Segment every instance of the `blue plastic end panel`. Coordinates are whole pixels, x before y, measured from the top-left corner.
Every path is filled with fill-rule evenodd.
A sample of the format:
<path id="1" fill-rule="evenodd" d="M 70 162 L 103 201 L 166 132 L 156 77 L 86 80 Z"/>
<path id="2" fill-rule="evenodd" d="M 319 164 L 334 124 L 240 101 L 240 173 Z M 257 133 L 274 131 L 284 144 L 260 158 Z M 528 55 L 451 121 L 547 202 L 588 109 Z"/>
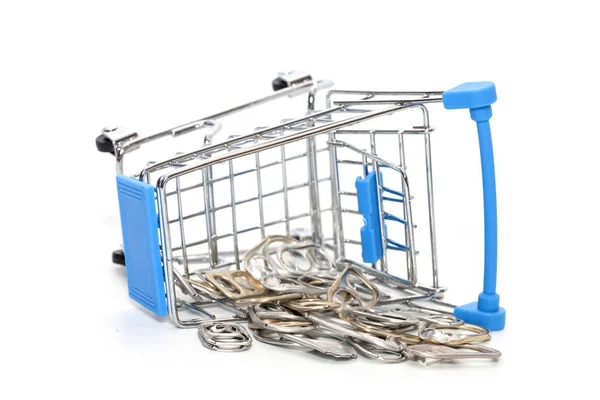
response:
<path id="1" fill-rule="evenodd" d="M 355 186 L 357 190 L 358 208 L 363 217 L 364 225 L 361 229 L 362 258 L 365 263 L 374 263 L 383 257 L 383 247 L 381 234 L 380 215 L 378 196 L 377 179 L 374 171 L 370 171 L 365 178 L 359 177 L 356 179 Z M 380 173 L 380 179 L 382 178 Z"/>
<path id="2" fill-rule="evenodd" d="M 129 296 L 134 300 L 149 310 L 160 316 L 167 316 L 167 305 L 163 271 L 158 240 L 158 223 L 153 186 L 123 175 L 117 175 L 117 184 L 124 249 Z"/>
<path id="3" fill-rule="evenodd" d="M 460 85 L 452 89 L 443 92 L 442 97 L 443 106 L 447 109 L 470 109 L 488 106 L 494 103 L 497 99 L 495 84 L 492 82 L 468 82 Z"/>

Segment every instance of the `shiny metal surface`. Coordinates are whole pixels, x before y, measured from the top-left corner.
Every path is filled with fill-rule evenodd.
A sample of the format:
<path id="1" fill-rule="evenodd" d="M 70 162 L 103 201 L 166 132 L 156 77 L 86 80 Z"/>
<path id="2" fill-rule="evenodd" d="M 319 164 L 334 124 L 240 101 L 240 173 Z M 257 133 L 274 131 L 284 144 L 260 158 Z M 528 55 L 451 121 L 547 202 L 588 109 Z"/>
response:
<path id="1" fill-rule="evenodd" d="M 216 288 L 227 297 L 233 300 L 243 299 L 248 297 L 261 296 L 267 294 L 267 289 L 263 286 L 246 271 L 234 270 L 236 271 L 210 271 L 206 273 L 206 279 Z"/>
<path id="2" fill-rule="evenodd" d="M 307 318 L 284 311 L 265 311 L 254 305 L 248 309 L 248 314 L 252 323 L 258 327 L 258 329 L 265 329 L 285 333 L 304 333 L 312 330 L 315 328 L 314 323 Z"/>
<path id="3" fill-rule="evenodd" d="M 252 343 L 252 338 L 246 329 L 241 324 L 214 322 L 209 322 L 198 325 L 198 337 L 203 346 L 212 350 L 226 352 L 236 352 L 248 350 Z"/>
<path id="4" fill-rule="evenodd" d="M 243 307 L 266 303 L 275 303 L 284 302 L 287 304 L 292 301 L 296 301 L 302 299 L 303 295 L 300 293 L 289 293 L 287 294 L 281 294 L 269 295 L 261 297 L 255 297 L 247 298 L 236 300 L 235 304 L 238 306 Z"/>
<path id="5" fill-rule="evenodd" d="M 346 306 L 352 305 L 355 301 L 363 307 L 368 308 L 374 307 L 378 302 L 381 296 L 379 289 L 358 270 L 348 266 L 340 274 L 327 291 L 327 301 L 339 303 L 342 305 L 341 310 Z M 359 283 L 367 287 L 367 293 L 361 293 L 357 287 Z"/>
<path id="6" fill-rule="evenodd" d="M 347 343 L 354 347 L 362 356 L 382 362 L 387 363 L 401 363 L 407 361 L 408 357 L 404 351 L 394 351 L 389 349 L 381 348 L 355 338 L 346 338 Z"/>
<path id="7" fill-rule="evenodd" d="M 352 359 L 359 354 L 380 362 L 402 362 L 413 359 L 430 363 L 472 358 L 498 359 L 500 352 L 477 344 L 489 339 L 489 332 L 452 317 L 453 306 L 438 300 L 447 290 L 439 285 L 431 138 L 434 129 L 430 124 L 428 107 L 441 101 L 441 92 L 330 90 L 325 96 L 325 109 L 317 109 L 320 91 L 332 84 L 328 81 L 314 81 L 309 74 L 294 72 L 278 76 L 276 93 L 177 127 L 144 137 L 121 128 L 109 127 L 103 132 L 114 147 L 118 172 L 122 172 L 124 155 L 151 141 L 198 131 L 206 134 L 198 147 L 146 165 L 134 177 L 156 187 L 160 242 L 170 319 L 179 327 L 196 327 L 203 346 L 220 351 L 239 351 L 249 348 L 251 340 L 247 331 L 236 322 L 247 322 L 257 341 L 292 348 L 314 351 L 337 358 Z M 350 187 L 354 179 L 371 171 L 376 172 L 378 215 L 384 256 L 374 265 L 360 262 L 360 234 L 351 221 L 361 215 L 356 208 L 357 193 Z M 222 118 L 281 98 L 307 94 L 305 114 L 283 119 L 274 125 L 226 133 Z M 423 195 L 415 189 L 419 181 L 407 173 L 408 142 L 422 137 L 424 154 Z M 417 262 L 419 252 L 430 252 L 433 283 L 419 282 L 425 262 Z M 428 219 L 428 234 L 418 236 L 419 243 L 429 237 L 429 245 L 417 250 L 415 237 L 416 219 Z M 391 220 L 404 222 L 394 237 L 388 236 L 385 224 Z M 395 217 L 386 210 L 391 194 L 397 192 Z M 223 141 L 213 142 L 216 133 L 222 133 Z M 218 315 L 223 309 L 234 315 L 222 317 Z M 391 191 L 387 186 L 390 181 L 399 186 Z M 419 215 L 418 201 L 427 214 Z M 379 173 L 392 175 L 381 180 Z"/>
<path id="8" fill-rule="evenodd" d="M 214 296 L 218 298 L 225 298 L 224 294 L 217 288 L 208 281 L 204 280 L 200 280 L 201 278 L 194 279 L 186 278 L 182 278 L 197 291 L 199 291 L 206 295 L 206 294 Z"/>
<path id="9" fill-rule="evenodd" d="M 357 358 L 357 354 L 355 350 L 351 345 L 344 341 L 328 335 L 317 332 L 310 332 L 306 334 L 299 334 L 281 333 L 279 334 L 282 339 L 298 344 L 302 346 L 316 351 L 325 355 L 340 359 L 352 359 Z"/>
<path id="10" fill-rule="evenodd" d="M 434 324 L 442 326 L 448 326 L 461 325 L 465 322 L 451 315 L 438 313 L 428 310 L 418 308 L 406 307 L 398 307 L 382 311 L 382 315 L 391 317 L 400 316 L 412 317 L 429 324 Z"/>
<path id="11" fill-rule="evenodd" d="M 417 334 L 400 330 L 390 329 L 362 321 L 356 320 L 350 320 L 349 322 L 357 329 L 363 332 L 377 337 L 395 340 L 404 344 L 416 344 L 421 342 L 422 340 Z"/>
<path id="12" fill-rule="evenodd" d="M 340 308 L 341 304 L 339 303 L 333 302 L 319 298 L 300 298 L 302 299 L 293 300 L 285 302 L 284 305 L 285 307 L 293 310 L 299 312 L 319 312 L 336 311 Z"/>
<path id="13" fill-rule="evenodd" d="M 399 330 L 416 329 L 419 325 L 419 320 L 409 315 L 393 314 L 386 314 L 371 308 L 361 307 L 349 307 L 342 310 L 341 314 L 344 319 L 349 319 L 358 321 L 362 323 L 386 329 Z"/>
<path id="14" fill-rule="evenodd" d="M 356 329 L 352 324 L 334 317 L 316 314 L 307 314 L 305 317 L 315 323 L 320 330 L 323 330 L 339 337 L 345 337 L 354 338 L 371 344 L 379 348 L 392 350 L 398 352 L 403 350 L 404 344 L 388 337 L 384 339 Z"/>
<path id="15" fill-rule="evenodd" d="M 467 344 L 475 342 L 483 342 L 487 341 L 491 338 L 489 330 L 485 328 L 470 324 L 452 325 L 443 325 L 431 324 L 418 331 L 419 338 L 426 342 L 444 345 L 456 345 Z M 462 331 L 462 333 L 458 332 L 446 332 L 449 330 L 458 331 Z"/>
<path id="16" fill-rule="evenodd" d="M 497 350 L 481 345 L 465 345 L 458 347 L 454 347 L 430 344 L 418 344 L 405 347 L 405 352 L 409 360 L 419 361 L 426 365 L 428 365 L 439 362 L 451 362 L 470 359 L 479 359 L 496 360 L 501 357 L 501 353 Z"/>
<path id="17" fill-rule="evenodd" d="M 205 133 L 203 141 L 204 145 L 210 145 L 214 137 L 221 129 L 221 124 L 218 119 L 229 116 L 284 97 L 291 97 L 310 92 L 315 84 L 309 75 L 299 72 L 293 71 L 287 74 L 282 74 L 281 78 L 286 80 L 290 86 L 263 97 L 244 103 L 234 107 L 193 121 L 188 123 L 142 137 L 139 137 L 137 133 L 133 133 L 125 134 L 126 128 L 121 128 L 115 129 L 111 126 L 103 129 L 102 133 L 109 135 L 114 144 L 115 152 L 115 157 L 117 161 L 117 174 L 123 174 L 124 155 L 136 149 L 142 145 L 165 137 L 177 137 L 189 133 L 207 128 L 210 130 Z M 330 82 L 325 81 L 321 82 L 317 82 L 318 87 L 323 88 L 330 86 Z"/>
<path id="18" fill-rule="evenodd" d="M 287 340 L 282 337 L 279 332 L 274 331 L 265 329 L 258 329 L 258 327 L 254 327 L 253 331 L 253 335 L 255 340 L 260 342 L 272 345 L 299 350 L 311 351 L 312 350 L 298 343 Z"/>
<path id="19" fill-rule="evenodd" d="M 442 92 L 331 90 L 325 95 L 325 109 L 317 110 L 318 96 L 331 82 L 314 80 L 307 74 L 295 72 L 279 76 L 285 87 L 269 95 L 144 138 L 130 138 L 126 147 L 132 148 L 161 137 L 180 135 L 201 129 L 208 134 L 200 147 L 150 164 L 133 176 L 156 187 L 160 235 L 169 313 L 176 326 L 189 327 L 199 323 L 197 319 L 183 320 L 179 317 L 177 303 L 184 296 L 202 296 L 231 305 L 222 296 L 236 300 L 241 296 L 255 299 L 238 303 L 245 306 L 266 301 L 272 294 L 254 292 L 257 286 L 237 288 L 231 282 L 219 285 L 209 279 L 215 270 L 219 274 L 230 269 L 245 269 L 266 288 L 276 293 L 272 301 L 283 301 L 287 294 L 296 296 L 289 304 L 297 310 L 327 310 L 333 308 L 324 300 L 296 297 L 321 295 L 331 289 L 338 270 L 350 267 L 366 278 L 357 285 L 342 284 L 334 289 L 342 292 L 336 299 L 351 305 L 348 295 L 364 306 L 404 303 L 418 299 L 431 301 L 445 292 L 438 284 L 430 136 L 432 131 L 427 106 L 440 101 Z M 340 182 L 353 167 L 395 172 L 406 199 L 401 205 L 406 245 L 406 279 L 390 269 L 392 257 L 387 247 L 377 269 L 347 257 L 348 250 L 360 245 L 355 232 L 344 232 L 345 218 L 356 215 L 357 211 L 346 206 L 341 198 L 356 196 L 353 192 L 342 188 Z M 425 142 L 426 180 L 433 276 L 433 286 L 418 282 L 417 253 L 415 246 L 412 185 L 405 170 L 405 139 L 409 136 L 423 137 Z M 226 132 L 221 118 L 280 98 L 308 94 L 306 115 L 281 119 L 281 123 L 242 132 Z M 413 290 L 400 297 L 375 295 L 380 282 L 386 286 Z M 379 143 L 380 138 L 397 138 L 397 160 L 385 157 L 387 148 Z M 399 114 L 413 115 L 414 110 L 420 114 L 414 124 L 398 130 Z M 308 229 L 311 241 L 293 239 L 288 236 L 300 225 Z M 290 168 L 306 167 L 306 180 L 296 183 L 291 180 Z M 241 247 L 253 233 L 263 240 L 246 252 Z M 303 189 L 309 206 L 300 208 L 291 205 Z M 388 128 L 371 129 L 367 124 L 376 119 L 393 125 Z M 396 315 L 380 317 L 382 328 L 400 318 Z M 385 198 L 383 184 L 379 182 L 378 202 L 382 205 Z M 274 216 L 272 204 L 277 199 L 283 212 Z M 225 139 L 214 144 L 214 136 L 219 131 Z M 242 211 L 246 205 L 257 205 L 252 213 Z M 296 143 L 302 149 L 299 153 L 290 149 Z M 376 323 L 364 315 L 358 321 Z M 389 243 L 383 229 L 380 234 L 384 243 Z M 256 190 L 246 192 L 247 185 L 254 185 Z M 194 227 L 202 227 L 206 232 L 195 232 Z M 254 222 L 242 223 L 241 216 Z M 388 217 L 382 212 L 379 216 L 381 221 Z M 357 143 L 366 138 L 366 147 Z"/>

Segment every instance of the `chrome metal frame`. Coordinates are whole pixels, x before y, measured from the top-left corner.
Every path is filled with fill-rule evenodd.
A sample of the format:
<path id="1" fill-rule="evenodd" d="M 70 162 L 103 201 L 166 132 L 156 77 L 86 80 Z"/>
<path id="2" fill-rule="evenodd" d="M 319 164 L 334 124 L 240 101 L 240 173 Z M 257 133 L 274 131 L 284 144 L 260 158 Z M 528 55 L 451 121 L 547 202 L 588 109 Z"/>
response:
<path id="1" fill-rule="evenodd" d="M 325 97 L 325 110 L 315 110 L 318 91 L 331 85 L 328 81 L 315 82 L 307 75 L 297 74 L 289 78 L 289 86 L 270 95 L 180 126 L 142 138 L 129 134 L 114 140 L 118 174 L 123 172 L 123 156 L 145 143 L 167 136 L 175 136 L 205 128 L 210 128 L 200 149 L 146 165 L 135 177 L 156 187 L 161 247 L 169 313 L 174 324 L 179 327 L 195 327 L 207 318 L 182 320 L 177 312 L 182 304 L 189 304 L 178 297 L 178 291 L 194 291 L 184 283 L 193 275 L 202 278 L 205 271 L 218 268 L 239 268 L 244 249 L 240 247 L 240 236 L 250 232 L 259 232 L 262 239 L 272 227 L 282 226 L 280 234 L 293 235 L 291 222 L 305 219 L 310 226 L 313 243 L 332 249 L 336 265 L 341 269 L 347 265 L 355 266 L 372 278 L 392 287 L 403 289 L 410 294 L 402 300 L 432 300 L 444 294 L 445 288 L 439 286 L 436 242 L 430 133 L 435 130 L 430 125 L 427 104 L 441 102 L 441 92 L 407 92 L 330 90 Z M 367 265 L 347 257 L 347 246 L 361 245 L 360 241 L 349 238 L 343 227 L 345 216 L 359 214 L 357 210 L 342 207 L 342 197 L 356 196 L 356 192 L 340 190 L 340 169 L 347 165 L 361 167 L 364 176 L 370 168 L 376 172 L 383 256 L 377 264 Z M 406 171 L 405 135 L 423 135 L 424 141 L 429 232 L 433 279 L 432 286 L 418 282 L 411 189 Z M 221 118 L 279 98 L 308 93 L 307 114 L 298 118 L 284 120 L 275 126 L 263 127 L 242 135 L 231 135 L 221 143 L 212 143 L 213 136 L 221 129 Z M 408 129 L 371 129 L 360 126 L 365 122 L 412 109 L 421 110 L 420 123 Z M 395 172 L 400 177 L 403 215 L 399 217 L 386 213 L 383 207 L 390 189 L 378 181 L 381 168 Z M 406 253 L 407 279 L 390 274 L 388 251 L 399 249 Z M 377 138 L 383 135 L 398 137 L 398 161 L 393 161 L 376 148 Z M 258 207 L 255 224 L 244 229 L 239 226 L 238 206 L 254 202 Z M 256 174 L 256 195 L 240 199 L 235 185 L 239 178 Z M 187 308 L 205 315 L 213 315 L 202 309 L 202 304 L 219 304 L 233 306 L 225 300 L 192 292 L 197 301 Z M 295 160 L 306 163 L 307 180 L 297 184 L 289 184 L 289 163 Z M 404 245 L 387 237 L 383 222 L 391 220 L 404 222 Z M 303 188 L 308 191 L 308 208 L 298 213 L 289 206 L 294 192 Z M 268 221 L 266 201 L 279 197 L 283 200 L 282 216 Z M 184 196 L 202 192 L 197 201 L 203 204 L 203 209 L 189 212 Z M 191 240 L 185 225 L 205 226 L 206 235 L 198 240 Z M 216 214 L 230 211 L 231 229 L 223 233 Z M 328 156 L 329 176 L 320 177 L 318 156 L 324 152 Z M 227 185 L 230 204 L 219 205 L 216 201 L 224 194 L 215 187 L 222 184 Z M 263 183 L 266 176 L 273 180 L 281 180 L 281 188 L 266 192 Z M 305 151 L 292 155 L 286 153 L 288 146 L 305 142 Z M 323 217 L 331 212 L 331 238 L 324 232 Z M 269 150 L 278 152 L 278 160 L 265 162 L 262 155 Z M 329 184 L 331 204 L 326 204 L 323 188 L 320 184 Z M 353 138 L 368 138 L 368 149 L 360 148 Z M 253 166 L 237 170 L 238 160 L 250 161 Z M 357 159 L 339 157 L 340 150 L 353 154 Z M 219 243 L 231 239 L 233 248 L 225 248 Z M 384 299 L 381 303 L 392 304 L 399 299 Z M 226 170 L 225 174 L 216 172 L 217 166 Z M 204 246 L 206 251 L 196 251 Z"/>
<path id="2" fill-rule="evenodd" d="M 438 285 L 431 159 L 429 135 L 434 130 L 429 124 L 429 115 L 425 104 L 441 101 L 441 92 L 398 92 L 330 91 L 326 96 L 327 106 L 325 110 L 315 111 L 309 107 L 308 115 L 267 128 L 263 128 L 240 136 L 233 136 L 221 143 L 208 145 L 198 150 L 147 166 L 136 176 L 148 183 L 156 182 L 163 261 L 165 272 L 169 314 L 177 327 L 194 327 L 201 320 L 181 320 L 178 314 L 174 262 L 182 264 L 185 276 L 201 274 L 207 269 L 190 270 L 189 265 L 201 259 L 208 269 L 234 267 L 240 268 L 239 236 L 251 231 L 259 231 L 264 238 L 266 228 L 280 224 L 285 225 L 285 234 L 291 235 L 290 221 L 305 218 L 310 221 L 314 241 L 319 244 L 332 241 L 336 262 L 341 265 L 350 264 L 361 268 L 364 272 L 393 286 L 414 291 L 407 299 L 431 299 L 445 291 Z M 358 212 L 341 208 L 341 196 L 350 194 L 339 190 L 339 167 L 351 161 L 339 159 L 337 153 L 341 147 L 359 155 L 362 161 L 351 163 L 362 166 L 365 171 L 370 165 L 376 172 L 382 167 L 399 173 L 403 185 L 407 248 L 407 280 L 388 274 L 387 253 L 376 269 L 345 257 L 347 245 L 357 245 L 361 242 L 344 238 L 343 214 Z M 432 256 L 433 286 L 418 283 L 409 180 L 405 172 L 403 139 L 406 134 L 424 135 L 425 141 L 429 220 Z M 407 130 L 348 129 L 354 125 L 414 107 L 422 111 L 422 124 Z M 377 155 L 375 144 L 376 135 L 398 135 L 400 159 L 397 164 Z M 237 217 L 236 206 L 255 201 L 259 206 L 258 224 L 240 231 L 236 225 Z M 286 162 L 306 158 L 308 172 L 308 181 L 293 187 L 287 184 Z M 234 184 L 236 177 L 256 172 L 258 195 L 245 199 L 237 199 Z M 194 189 L 203 190 L 204 210 L 188 215 L 183 213 L 181 194 Z M 199 241 L 185 243 L 184 221 L 201 217 L 205 219 L 207 236 Z M 309 193 L 309 211 L 292 215 L 289 208 L 290 191 L 307 186 Z M 265 194 L 261 187 L 261 175 L 273 166 L 281 166 L 282 189 Z M 282 194 L 285 207 L 283 218 L 272 221 L 265 221 L 264 199 Z M 214 184 L 229 181 L 231 204 L 216 207 L 214 200 Z M 232 232 L 217 234 L 216 212 L 231 209 Z M 369 135 L 372 146 L 369 150 L 362 149 L 345 140 L 339 140 L 338 134 Z M 319 152 L 329 152 L 330 177 L 319 179 L 317 157 Z M 331 207 L 322 207 L 319 198 L 319 184 L 328 180 L 332 189 Z M 332 212 L 333 238 L 323 237 L 321 218 L 325 212 Z M 306 140 L 306 152 L 286 158 L 285 146 Z M 261 163 L 261 152 L 279 148 L 282 156 L 277 162 Z M 234 163 L 244 157 L 254 157 L 255 167 L 239 172 L 235 172 Z M 233 237 L 234 249 L 226 255 L 219 251 L 218 241 Z M 362 95 L 362 100 L 337 101 L 331 106 L 332 95 Z M 218 177 L 213 176 L 213 167 L 220 164 L 227 166 L 228 173 Z M 207 245 L 208 255 L 189 253 L 190 247 Z M 196 183 L 183 187 L 180 180 L 192 176 L 199 177 Z M 318 148 L 317 137 L 327 134 L 326 147 Z M 384 187 L 379 185 L 378 199 L 381 205 L 384 199 Z M 315 85 L 309 92 L 309 105 L 314 105 Z M 176 198 L 176 213 L 168 200 L 172 195 Z M 172 232 L 177 232 L 181 240 L 173 242 Z M 395 97 L 391 99 L 378 100 L 376 96 Z M 388 241 L 382 229 L 381 235 L 387 246 Z M 340 115 L 350 117 L 337 120 L 333 118 Z M 151 176 L 160 172 L 160 176 L 155 181 Z"/>

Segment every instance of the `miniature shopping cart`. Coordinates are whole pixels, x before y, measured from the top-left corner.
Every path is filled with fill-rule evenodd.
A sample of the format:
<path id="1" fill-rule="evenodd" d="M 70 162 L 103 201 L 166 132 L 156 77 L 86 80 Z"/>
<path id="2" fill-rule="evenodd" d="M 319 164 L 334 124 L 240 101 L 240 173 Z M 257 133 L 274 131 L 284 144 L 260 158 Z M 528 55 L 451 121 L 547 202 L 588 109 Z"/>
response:
<path id="1" fill-rule="evenodd" d="M 352 265 L 370 277 L 404 291 L 408 299 L 425 299 L 437 305 L 446 305 L 440 300 L 445 290 L 438 281 L 433 173 L 430 141 L 433 132 L 428 107 L 441 102 L 446 109 L 468 108 L 477 125 L 482 161 L 485 221 L 485 254 L 484 287 L 478 302 L 454 308 L 455 316 L 494 330 L 503 329 L 505 316 L 496 293 L 496 203 L 493 156 L 489 124 L 491 105 L 496 99 L 495 86 L 490 82 L 467 83 L 447 91 L 412 92 L 356 90 L 326 90 L 332 84 L 327 81 L 316 82 L 307 74 L 294 72 L 280 75 L 273 83 L 274 94 L 176 128 L 145 137 L 119 127 L 106 128 L 96 141 L 99 150 L 114 154 L 117 161 L 117 183 L 129 293 L 132 299 L 159 316 L 169 315 L 177 327 L 193 327 L 206 319 L 182 316 L 182 304 L 209 316 L 208 303 L 224 305 L 219 299 L 191 304 L 182 299 L 189 288 L 187 278 L 214 269 L 240 269 L 245 251 L 266 236 L 276 234 L 306 238 L 330 251 L 337 266 Z M 308 95 L 308 106 L 270 126 L 220 133 L 220 141 L 213 140 L 214 135 L 227 129 L 226 119 L 260 105 L 280 104 L 286 97 Z M 159 161 L 150 162 L 128 175 L 123 174 L 123 157 L 149 141 L 190 132 L 205 133 L 197 146 Z M 315 107 L 324 91 L 324 108 L 320 110 Z M 236 319 L 242 312 L 229 304 Z M 408 179 L 408 164 L 417 166 Z M 417 220 L 424 222 L 425 228 L 417 227 Z"/>

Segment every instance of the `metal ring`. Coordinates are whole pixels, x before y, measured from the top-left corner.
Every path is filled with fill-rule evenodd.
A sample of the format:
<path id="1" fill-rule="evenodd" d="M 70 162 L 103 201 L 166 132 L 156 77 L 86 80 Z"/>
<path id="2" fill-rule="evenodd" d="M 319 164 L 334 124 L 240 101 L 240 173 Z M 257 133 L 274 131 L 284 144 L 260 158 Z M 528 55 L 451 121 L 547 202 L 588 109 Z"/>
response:
<path id="1" fill-rule="evenodd" d="M 380 348 L 384 348 L 396 351 L 400 351 L 404 348 L 404 344 L 397 341 L 393 338 L 386 337 L 385 339 L 358 330 L 350 322 L 342 320 L 338 318 L 327 317 L 321 314 L 317 315 L 308 313 L 305 317 L 317 325 L 320 330 L 331 331 L 336 336 L 344 338 L 349 337 L 358 339 L 372 344 Z"/>
<path id="2" fill-rule="evenodd" d="M 370 343 L 364 342 L 358 339 L 347 337 L 346 341 L 358 351 L 362 355 L 368 358 L 387 363 L 401 363 L 407 361 L 408 358 L 404 351 L 396 351 L 376 346 Z"/>
<path id="3" fill-rule="evenodd" d="M 333 311 L 337 310 L 340 306 L 340 304 L 319 298 L 303 298 L 300 299 L 289 301 L 283 304 L 286 307 L 298 312 L 316 312 Z"/>
<path id="4" fill-rule="evenodd" d="M 278 334 L 280 333 L 275 331 L 264 329 L 253 329 L 253 338 L 260 342 L 265 343 L 272 345 L 289 348 L 301 350 L 310 350 L 297 343 L 284 339 Z"/>
<path id="5" fill-rule="evenodd" d="M 208 293 L 210 295 L 221 299 L 225 297 L 221 291 L 220 291 L 209 282 L 204 280 L 200 281 L 194 279 L 186 278 L 185 279 L 194 289 L 199 290 L 204 293 Z M 205 279 L 200 276 L 197 276 L 201 279 Z"/>
<path id="6" fill-rule="evenodd" d="M 352 359 L 357 357 L 356 350 L 349 344 L 346 341 L 338 339 L 333 336 L 327 335 L 321 332 L 316 331 L 305 334 L 298 334 L 280 333 L 280 336 L 284 339 L 301 345 L 305 347 L 323 354 L 340 359 Z"/>
<path id="7" fill-rule="evenodd" d="M 238 306 L 249 306 L 259 304 L 268 303 L 287 302 L 302 299 L 303 295 L 300 293 L 284 293 L 282 294 L 259 297 L 248 298 L 236 300 L 235 304 Z"/>
<path id="8" fill-rule="evenodd" d="M 198 330 L 198 337 L 202 345 L 212 350 L 227 352 L 233 352 L 244 351 L 250 348 L 253 340 L 245 328 L 241 325 L 232 323 L 209 322 L 199 325 Z"/>
<path id="9" fill-rule="evenodd" d="M 277 249 L 277 257 L 280 264 L 288 268 L 291 273 L 308 273 L 312 271 L 326 271 L 335 270 L 335 265 L 327 253 L 323 250 L 321 246 L 311 242 L 301 242 L 297 244 L 285 245 Z M 309 265 L 308 269 L 300 269 L 297 264 L 290 265 L 284 258 L 284 253 L 291 253 L 295 252 L 299 254 L 308 261 Z M 326 268 L 322 267 L 323 263 L 319 259 L 319 257 L 326 260 Z"/>
<path id="10" fill-rule="evenodd" d="M 303 254 L 301 250 L 306 250 L 306 247 L 314 244 L 300 243 L 299 244 L 287 245 L 280 246 L 276 251 L 277 257 L 278 262 L 284 267 L 292 274 L 303 273 L 307 273 L 312 269 L 313 265 L 313 261 Z M 290 264 L 284 257 L 284 253 L 292 255 L 290 254 L 296 253 L 303 257 L 308 263 L 308 269 L 301 269 L 297 263 Z"/>
<path id="11" fill-rule="evenodd" d="M 327 292 L 328 300 L 346 305 L 350 305 L 355 299 L 362 307 L 371 308 L 375 306 L 379 300 L 381 296 L 379 289 L 359 271 L 353 267 L 347 266 L 334 282 Z M 370 290 L 371 299 L 365 300 L 360 294 L 352 285 L 350 279 L 354 277 L 356 278 Z M 344 298 L 340 298 L 340 295 L 344 295 Z"/>
<path id="12" fill-rule="evenodd" d="M 350 320 L 349 322 L 354 326 L 360 330 L 364 332 L 369 333 L 376 336 L 386 338 L 393 338 L 399 340 L 405 344 L 416 344 L 421 342 L 421 338 L 418 336 L 410 333 L 404 332 L 400 332 L 384 328 L 375 327 L 356 320 Z"/>
<path id="13" fill-rule="evenodd" d="M 260 282 L 263 286 L 273 291 L 285 293 L 293 293 L 316 294 L 325 294 L 329 288 L 305 283 L 298 279 L 300 277 L 286 276 L 281 276 L 272 274 L 263 277 Z"/>
<path id="14" fill-rule="evenodd" d="M 404 308 L 399 307 L 392 309 L 383 311 L 381 315 L 386 315 L 393 316 L 397 314 L 407 316 L 411 316 L 429 324 L 449 325 L 454 326 L 465 324 L 463 323 L 465 322 L 451 315 L 435 312 L 422 308 Z"/>
<path id="15" fill-rule="evenodd" d="M 244 254 L 243 259 L 242 265 L 244 269 L 250 273 L 255 279 L 259 280 L 263 276 L 268 273 L 275 273 L 274 265 L 270 264 L 268 259 L 264 257 L 265 247 L 270 237 L 268 236 L 263 238 L 260 242 L 250 249 Z M 256 260 L 262 260 L 264 263 L 264 269 L 258 268 L 256 264 L 251 261 Z"/>
<path id="16" fill-rule="evenodd" d="M 267 329 L 287 333 L 303 333 L 313 330 L 315 327 L 313 322 L 301 316 L 292 314 L 288 312 L 272 311 L 261 311 L 256 305 L 249 308 L 248 313 L 252 322 L 261 329 Z M 264 317 L 267 320 L 263 320 Z"/>
<path id="17" fill-rule="evenodd" d="M 266 239 L 263 248 L 263 256 L 267 263 L 275 267 L 274 272 L 280 271 L 284 275 L 290 272 L 294 272 L 295 271 L 290 271 L 284 266 L 277 262 L 271 257 L 271 253 L 270 246 L 275 243 L 283 243 L 283 245 L 290 244 L 296 244 L 300 242 L 292 237 L 280 235 L 275 235 L 264 238 Z"/>
<path id="18" fill-rule="evenodd" d="M 458 345 L 476 342 L 484 342 L 490 339 L 491 337 L 489 330 L 480 326 L 468 324 L 464 324 L 456 326 L 452 326 L 436 324 L 431 324 L 421 329 L 418 333 L 419 337 L 424 341 L 430 343 L 444 345 Z M 475 333 L 474 335 L 463 335 L 443 332 L 442 330 L 449 330 L 447 329 L 469 331 Z"/>
<path id="19" fill-rule="evenodd" d="M 206 278 L 210 283 L 221 291 L 224 295 L 233 300 L 237 300 L 242 298 L 260 296 L 265 294 L 269 291 L 248 272 L 243 270 L 235 270 L 221 271 L 215 270 L 206 272 Z"/>
<path id="20" fill-rule="evenodd" d="M 314 265 L 316 265 L 318 270 L 327 271 L 331 270 L 334 271 L 336 270 L 335 264 L 330 256 L 325 252 L 321 246 L 315 246 L 308 249 L 307 254 L 313 261 Z M 327 264 L 327 268 L 321 268 L 322 263 L 318 261 L 318 256 L 322 257 L 326 260 Z"/>
<path id="21" fill-rule="evenodd" d="M 422 362 L 426 364 L 430 362 L 438 362 L 471 359 L 486 359 L 495 360 L 501 357 L 501 353 L 495 349 L 480 345 L 447 346 L 428 343 L 412 345 L 406 347 L 405 351 L 409 359 Z"/>
<path id="22" fill-rule="evenodd" d="M 411 316 L 406 316 L 398 314 L 394 315 L 383 315 L 375 310 L 363 307 L 344 307 L 340 312 L 343 318 L 352 319 L 378 328 L 391 329 L 396 331 L 403 330 L 409 330 L 417 328 L 419 324 L 419 320 Z"/>

